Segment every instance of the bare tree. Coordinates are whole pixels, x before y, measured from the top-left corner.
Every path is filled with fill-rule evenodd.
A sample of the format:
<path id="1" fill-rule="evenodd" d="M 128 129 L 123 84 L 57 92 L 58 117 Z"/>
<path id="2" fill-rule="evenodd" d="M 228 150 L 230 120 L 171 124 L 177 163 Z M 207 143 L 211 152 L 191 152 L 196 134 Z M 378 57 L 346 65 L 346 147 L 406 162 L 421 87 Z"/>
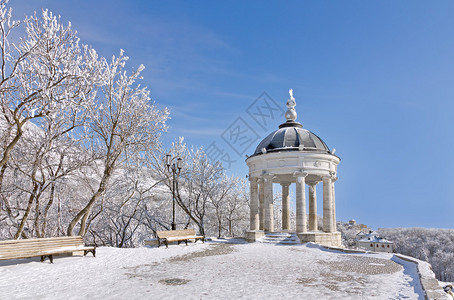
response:
<path id="1" fill-rule="evenodd" d="M 65 26 L 61 24 L 59 19 L 44 9 L 41 17 L 36 16 L 26 17 L 23 22 L 12 21 L 12 10 L 7 8 L 7 1 L 0 1 L 0 50 L 1 54 L 0 71 L 0 122 L 3 130 L 0 139 L 0 189 L 2 206 L 10 219 L 16 223 L 19 215 L 21 219 L 17 226 L 17 231 L 13 237 L 25 237 L 23 230 L 30 214 L 32 206 L 42 192 L 42 163 L 44 158 L 59 137 L 67 134 L 83 121 L 84 107 L 93 99 L 92 88 L 97 79 L 98 62 L 96 52 L 85 46 L 81 48 L 79 44 L 79 40 L 69 24 Z M 3 187 L 5 173 L 13 151 L 23 136 L 27 124 L 29 130 L 34 126 L 30 122 L 34 123 L 41 131 L 47 131 L 45 142 L 37 146 L 36 157 L 31 164 L 31 169 L 28 175 L 34 183 L 29 196 L 28 202 L 23 214 L 14 213 L 9 198 Z M 13 40 L 10 36 L 24 28 L 25 35 L 19 39 Z"/>
<path id="2" fill-rule="evenodd" d="M 219 163 L 211 163 L 202 149 L 193 149 L 190 154 L 190 161 L 187 163 L 188 167 L 187 171 L 181 177 L 183 182 L 182 185 L 182 191 L 178 188 L 176 198 L 178 204 L 188 216 L 198 227 L 200 234 L 205 235 L 205 219 L 209 206 L 210 196 L 213 192 L 219 179 L 220 179 L 224 171 L 222 167 Z"/>
<path id="3" fill-rule="evenodd" d="M 0 77 L 0 117 L 5 127 L 1 139 L 2 149 L 0 160 L 0 168 L 4 167 L 10 158 L 11 152 L 23 134 L 24 125 L 31 120 L 45 117 L 52 118 L 67 118 L 66 109 L 84 106 L 85 102 L 91 101 L 90 95 L 97 70 L 97 56 L 94 50 L 79 46 L 79 40 L 70 25 L 66 26 L 62 25 L 57 17 L 44 10 L 40 19 L 36 14 L 27 18 L 22 22 L 13 21 L 11 17 L 11 10 L 6 7 L 7 1 L 1 1 L 0 6 L 0 50 L 1 54 Z M 12 31 L 22 25 L 26 33 L 17 43 L 11 42 Z"/>
<path id="4" fill-rule="evenodd" d="M 86 204 L 73 218 L 69 224 L 66 234 L 73 235 L 75 226 L 80 222 L 79 235 L 84 235 L 87 229 L 87 222 L 91 211 L 97 200 L 104 195 L 109 185 L 109 181 L 118 167 L 123 164 L 136 164 L 136 160 L 141 158 L 148 152 L 153 151 L 161 134 L 166 128 L 165 122 L 169 116 L 166 109 L 160 110 L 152 103 L 150 103 L 149 92 L 146 88 L 136 84 L 144 67 L 141 66 L 129 76 L 125 70 L 125 64 L 128 59 L 121 50 L 119 57 L 113 57 L 110 63 L 104 62 L 103 75 L 104 81 L 98 94 L 97 100 L 90 109 L 91 115 L 87 121 L 86 129 L 90 138 L 90 151 L 102 155 L 101 163 L 103 168 L 102 176 L 98 186 Z"/>
<path id="5" fill-rule="evenodd" d="M 227 218 L 227 215 L 230 213 L 229 208 L 230 201 L 236 198 L 233 192 L 239 183 L 239 179 L 234 177 L 230 177 L 223 175 L 221 179 L 217 183 L 211 191 L 210 198 L 210 203 L 214 208 L 217 224 L 217 232 L 218 238 L 222 236 L 223 228 L 225 231 L 224 222 Z M 228 231 L 231 233 L 231 230 Z"/>
<path id="6" fill-rule="evenodd" d="M 236 180 L 237 183 L 234 187 L 230 192 L 227 198 L 226 209 L 226 219 L 228 231 L 229 236 L 235 237 L 237 233 L 242 235 L 247 228 L 249 224 L 249 192 L 247 180 L 238 178 Z"/>

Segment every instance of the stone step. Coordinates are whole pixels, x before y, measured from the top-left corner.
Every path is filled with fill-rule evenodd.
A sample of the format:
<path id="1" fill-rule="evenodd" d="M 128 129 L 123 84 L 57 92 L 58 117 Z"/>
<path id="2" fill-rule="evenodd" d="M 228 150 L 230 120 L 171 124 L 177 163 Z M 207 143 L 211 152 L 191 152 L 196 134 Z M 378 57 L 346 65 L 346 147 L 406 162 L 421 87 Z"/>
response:
<path id="1" fill-rule="evenodd" d="M 281 233 L 275 232 L 277 233 L 269 233 L 265 234 L 265 236 L 270 237 L 290 237 L 295 236 L 295 234 L 285 233 Z"/>
<path id="2" fill-rule="evenodd" d="M 283 232 L 272 232 L 274 233 L 269 233 L 265 234 L 265 236 L 259 240 L 258 241 L 263 243 L 284 244 L 290 244 L 288 245 L 295 244 L 300 244 L 300 241 L 296 234 L 289 233 Z"/>
<path id="3" fill-rule="evenodd" d="M 279 239 L 277 240 L 284 239 L 298 239 L 298 237 L 296 236 L 273 236 L 265 235 L 264 238 L 273 239 Z"/>
<path id="4" fill-rule="evenodd" d="M 262 243 L 275 244 L 287 244 L 291 245 L 290 244 L 294 245 L 296 244 L 300 244 L 300 243 L 299 239 L 298 241 L 276 241 L 264 240 L 260 240 L 262 241 L 258 241 Z"/>
<path id="5" fill-rule="evenodd" d="M 266 240 L 262 240 L 258 242 L 262 243 L 277 244 L 300 244 L 300 241 L 274 241 Z"/>

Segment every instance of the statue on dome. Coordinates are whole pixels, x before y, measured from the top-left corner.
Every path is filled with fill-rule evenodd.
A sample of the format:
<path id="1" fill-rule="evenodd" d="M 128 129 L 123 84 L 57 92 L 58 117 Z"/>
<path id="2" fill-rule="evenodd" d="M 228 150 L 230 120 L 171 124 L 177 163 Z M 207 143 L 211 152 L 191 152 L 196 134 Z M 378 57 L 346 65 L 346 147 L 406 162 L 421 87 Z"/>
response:
<path id="1" fill-rule="evenodd" d="M 294 109 L 295 105 L 296 107 L 296 102 L 294 97 L 293 96 L 293 89 L 289 89 L 289 91 L 290 99 L 287 100 L 287 104 L 286 105 L 288 109 Z"/>
<path id="2" fill-rule="evenodd" d="M 295 110 L 296 102 L 294 97 L 293 96 L 293 89 L 289 89 L 289 93 L 290 97 L 287 101 L 286 105 L 288 109 L 286 113 L 285 112 L 285 117 L 287 121 L 295 121 L 297 117 L 297 114 Z"/>

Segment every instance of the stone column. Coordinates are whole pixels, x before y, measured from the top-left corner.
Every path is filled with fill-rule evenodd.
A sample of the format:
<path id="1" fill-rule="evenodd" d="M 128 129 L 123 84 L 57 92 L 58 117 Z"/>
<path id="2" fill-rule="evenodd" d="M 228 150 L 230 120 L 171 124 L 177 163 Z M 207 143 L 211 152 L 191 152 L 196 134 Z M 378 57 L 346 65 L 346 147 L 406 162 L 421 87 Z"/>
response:
<path id="1" fill-rule="evenodd" d="M 330 176 L 327 176 L 323 177 L 323 231 L 326 232 L 330 233 L 336 231 L 334 230 L 333 221 L 333 210 L 332 183 L 332 179 Z"/>
<path id="2" fill-rule="evenodd" d="M 336 232 L 337 230 L 336 214 L 335 199 L 335 191 L 334 184 L 337 180 L 339 178 L 335 177 L 332 180 L 332 185 L 331 183 L 332 189 L 332 215 L 333 229 L 334 227 L 333 232 Z"/>
<path id="3" fill-rule="evenodd" d="M 267 175 L 265 176 L 264 177 L 264 195 L 265 209 L 265 213 L 264 230 L 268 232 L 273 232 L 274 230 L 274 218 L 273 197 L 273 190 L 272 175 Z"/>
<path id="4" fill-rule="evenodd" d="M 290 200 L 289 189 L 290 183 L 281 183 L 282 189 L 282 230 L 289 230 L 290 228 Z"/>
<path id="5" fill-rule="evenodd" d="M 258 230 L 259 228 L 259 206 L 258 189 L 258 185 L 257 178 L 250 178 L 250 230 Z"/>
<path id="6" fill-rule="evenodd" d="M 303 172 L 295 174 L 296 178 L 296 233 L 307 232 L 307 225 L 306 206 L 305 183 L 305 178 L 308 174 L 306 172 Z"/>
<path id="7" fill-rule="evenodd" d="M 264 230 L 265 209 L 264 194 L 264 182 L 263 178 L 261 178 L 258 180 L 259 184 L 259 230 Z"/>
<path id="8" fill-rule="evenodd" d="M 309 231 L 318 231 L 317 207 L 316 190 L 316 186 L 317 182 L 314 182 L 309 184 Z"/>

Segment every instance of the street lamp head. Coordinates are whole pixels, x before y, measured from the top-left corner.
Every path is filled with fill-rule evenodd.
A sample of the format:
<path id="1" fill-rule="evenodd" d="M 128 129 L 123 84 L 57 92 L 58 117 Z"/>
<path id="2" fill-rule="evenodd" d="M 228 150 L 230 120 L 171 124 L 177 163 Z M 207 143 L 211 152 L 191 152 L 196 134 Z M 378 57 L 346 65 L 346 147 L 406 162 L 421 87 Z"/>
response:
<path id="1" fill-rule="evenodd" d="M 167 169 L 169 169 L 171 162 L 171 156 L 170 154 L 166 154 L 165 162 L 167 167 Z"/>
<path id="2" fill-rule="evenodd" d="M 182 158 L 178 157 L 177 160 L 177 167 L 180 172 L 182 168 Z"/>

